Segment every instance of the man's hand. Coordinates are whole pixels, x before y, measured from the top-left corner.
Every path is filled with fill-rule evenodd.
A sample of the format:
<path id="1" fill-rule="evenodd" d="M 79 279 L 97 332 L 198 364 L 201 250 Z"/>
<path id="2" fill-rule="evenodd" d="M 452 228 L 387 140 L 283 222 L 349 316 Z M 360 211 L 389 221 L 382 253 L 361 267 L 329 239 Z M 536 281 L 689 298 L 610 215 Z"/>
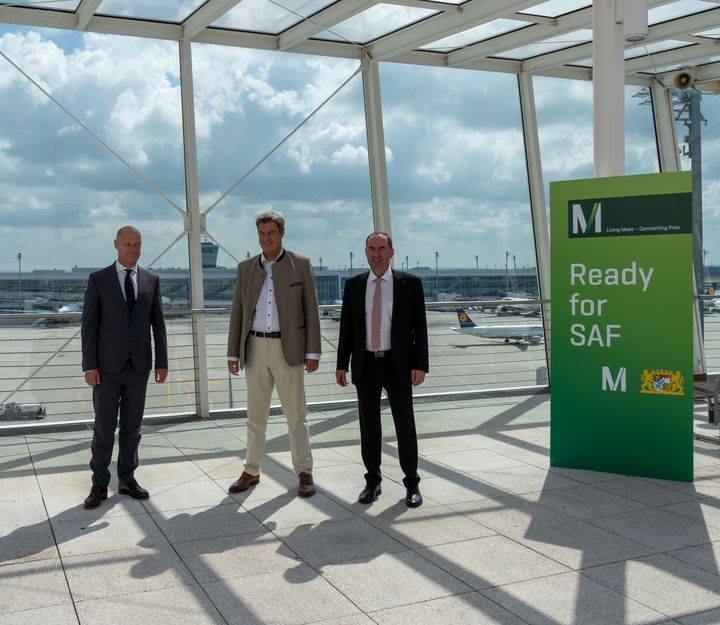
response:
<path id="1" fill-rule="evenodd" d="M 160 383 L 164 382 L 167 378 L 168 374 L 168 369 L 164 369 L 158 368 L 159 369 L 155 369 L 154 374 L 155 381 L 156 383 Z"/>
<path id="2" fill-rule="evenodd" d="M 342 387 L 348 386 L 347 377 L 347 371 L 338 369 L 336 372 L 336 383 Z"/>
<path id="3" fill-rule="evenodd" d="M 426 372 L 419 370 L 413 369 L 411 372 L 411 382 L 413 387 L 419 386 L 423 383 L 425 378 Z"/>
<path id="4" fill-rule="evenodd" d="M 84 373 L 85 383 L 92 387 L 100 384 L 100 375 L 98 370 L 92 370 Z"/>
<path id="5" fill-rule="evenodd" d="M 311 359 L 306 359 L 304 360 L 305 370 L 307 373 L 311 373 L 317 370 L 319 366 L 319 360 Z"/>
<path id="6" fill-rule="evenodd" d="M 231 374 L 237 376 L 239 373 L 239 361 L 229 360 L 227 362 L 228 369 Z"/>

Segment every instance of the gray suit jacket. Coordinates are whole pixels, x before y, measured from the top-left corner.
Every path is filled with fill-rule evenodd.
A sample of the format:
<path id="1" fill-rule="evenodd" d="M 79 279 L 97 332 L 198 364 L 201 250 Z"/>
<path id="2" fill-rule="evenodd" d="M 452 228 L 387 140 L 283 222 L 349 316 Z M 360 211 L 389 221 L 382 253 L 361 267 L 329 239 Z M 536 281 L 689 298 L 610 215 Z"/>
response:
<path id="1" fill-rule="evenodd" d="M 84 300 L 81 330 L 83 371 L 96 370 L 109 373 L 116 373 L 124 367 L 131 352 L 133 369 L 139 373 L 146 372 L 153 368 L 150 332 L 152 328 L 155 351 L 155 369 L 168 369 L 167 341 L 158 276 L 138 266 L 138 294 L 132 317 L 129 312 L 117 275 L 115 263 L 108 267 L 90 274 Z"/>
<path id="2" fill-rule="evenodd" d="M 311 264 L 308 258 L 285 250 L 273 266 L 272 273 L 278 311 L 283 353 L 288 364 L 292 366 L 303 364 L 306 353 L 321 353 L 320 324 L 317 297 Z M 244 368 L 247 338 L 252 326 L 254 312 L 265 276 L 260 254 L 243 261 L 238 265 L 236 285 L 229 327 L 227 357 L 238 357 L 240 368 Z"/>

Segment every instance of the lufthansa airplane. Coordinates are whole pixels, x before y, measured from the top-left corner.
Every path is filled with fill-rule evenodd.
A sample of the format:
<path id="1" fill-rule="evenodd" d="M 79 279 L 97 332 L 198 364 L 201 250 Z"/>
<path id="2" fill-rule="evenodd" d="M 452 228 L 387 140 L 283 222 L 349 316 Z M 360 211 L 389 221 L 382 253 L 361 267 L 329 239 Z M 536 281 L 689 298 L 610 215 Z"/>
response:
<path id="1" fill-rule="evenodd" d="M 452 330 L 457 333 L 478 335 L 485 338 L 502 339 L 507 343 L 514 341 L 518 343 L 522 343 L 539 344 L 543 338 L 543 328 L 542 324 L 508 324 L 476 325 L 463 308 L 456 308 L 459 323 L 459 327 L 453 327 Z"/>

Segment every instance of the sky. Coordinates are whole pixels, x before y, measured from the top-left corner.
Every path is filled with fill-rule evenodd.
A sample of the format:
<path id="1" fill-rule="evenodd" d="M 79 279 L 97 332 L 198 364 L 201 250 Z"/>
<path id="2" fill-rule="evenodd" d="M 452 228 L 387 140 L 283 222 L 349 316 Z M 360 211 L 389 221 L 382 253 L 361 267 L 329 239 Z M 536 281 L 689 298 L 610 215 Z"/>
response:
<path id="1" fill-rule="evenodd" d="M 185 200 L 177 43 L 125 37 L 0 25 L 0 50 L 126 162 L 122 162 L 5 59 L 0 58 L 0 271 L 17 271 L 17 252 L 22 254 L 22 270 L 105 266 L 115 258 L 111 242 L 118 227 L 130 223 L 143 231 L 144 249 L 142 263 L 156 267 L 187 267 L 187 242 L 182 236 Z M 370 186 L 361 80 L 357 61 L 199 44 L 192 45 L 200 200 L 204 212 L 347 80 L 347 84 L 305 124 L 207 214 L 207 232 L 223 246 L 217 262 L 227 267 L 258 250 L 253 217 L 266 210 L 279 210 L 287 220 L 285 247 L 309 256 L 316 265 L 336 267 L 362 266 L 364 237 L 372 230 Z M 385 63 L 380 70 L 390 201 L 397 265 L 407 257 L 410 266 L 435 266 L 436 252 L 439 267 L 504 267 L 507 253 L 517 267 L 535 265 L 517 85 L 515 75 Z M 534 84 L 545 182 L 592 177 L 592 86 L 590 82 L 535 78 Z M 703 96 L 703 191 L 707 261 L 720 263 L 720 205 L 717 198 L 720 108 L 715 97 Z M 626 173 L 658 172 L 650 107 L 639 105 L 635 87 L 626 88 Z"/>

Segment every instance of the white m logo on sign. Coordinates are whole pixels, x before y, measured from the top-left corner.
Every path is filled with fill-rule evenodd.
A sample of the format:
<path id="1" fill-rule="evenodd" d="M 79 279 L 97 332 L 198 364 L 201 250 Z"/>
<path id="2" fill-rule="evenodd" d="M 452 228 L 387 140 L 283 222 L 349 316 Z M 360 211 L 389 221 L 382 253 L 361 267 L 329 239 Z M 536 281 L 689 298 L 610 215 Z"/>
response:
<path id="1" fill-rule="evenodd" d="M 601 221 L 601 204 L 597 201 L 593 206 L 589 220 L 586 221 L 581 204 L 572 204 L 572 234 L 587 234 L 593 226 L 596 234 L 602 234 Z"/>
<path id="2" fill-rule="evenodd" d="M 621 367 L 618 372 L 617 377 L 613 379 L 612 373 L 609 367 L 603 365 L 602 370 L 602 391 L 608 390 L 613 391 L 617 391 L 619 386 L 621 392 L 626 392 L 626 367 Z"/>

